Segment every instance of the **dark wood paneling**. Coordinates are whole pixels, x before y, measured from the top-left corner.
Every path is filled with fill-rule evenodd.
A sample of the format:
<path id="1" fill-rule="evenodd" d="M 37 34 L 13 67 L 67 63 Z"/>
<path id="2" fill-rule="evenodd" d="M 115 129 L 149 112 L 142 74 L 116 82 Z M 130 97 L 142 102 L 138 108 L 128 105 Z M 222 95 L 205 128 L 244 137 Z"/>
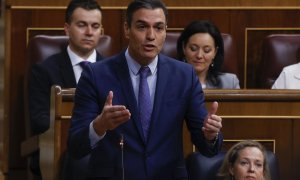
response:
<path id="1" fill-rule="evenodd" d="M 270 27 L 272 28 L 253 28 L 245 30 L 247 31 L 246 37 L 248 40 L 245 46 L 246 46 L 247 51 L 246 55 L 247 63 L 247 87 L 257 87 L 258 82 L 259 78 L 259 73 L 264 71 L 259 71 L 260 66 L 264 59 L 262 59 L 262 49 L 263 39 L 269 35 L 272 34 L 300 34 L 300 28 L 276 28 Z"/>
<path id="2" fill-rule="evenodd" d="M 223 124 L 224 128 L 222 130 L 223 136 L 224 134 L 225 139 L 255 139 L 259 140 L 262 139 L 266 139 L 275 140 L 275 152 L 280 162 L 280 177 L 291 177 L 290 174 L 292 167 L 292 161 L 293 155 L 291 146 L 289 146 L 293 144 L 293 137 L 291 132 L 293 121 L 289 119 L 241 119 L 231 119 L 223 118 Z"/>
<path id="3" fill-rule="evenodd" d="M 279 162 L 280 175 L 281 179 L 293 179 L 292 175 L 299 177 L 299 172 L 295 167 L 299 160 L 300 156 L 299 152 L 300 144 L 298 141 L 300 116 L 300 111 L 298 110 L 300 106 L 300 90 L 243 90 L 224 90 L 220 91 L 216 90 L 205 90 L 207 105 L 208 108 L 211 102 L 217 100 L 219 103 L 219 108 L 217 113 L 223 117 L 223 126 L 222 131 L 225 140 L 228 139 L 245 139 L 266 140 L 274 140 L 275 144 L 274 150 Z"/>
<path id="4" fill-rule="evenodd" d="M 299 177 L 299 169 L 300 155 L 296 157 L 293 157 L 292 161 L 292 165 L 293 177 L 292 179 L 298 179 Z M 292 132 L 293 137 L 299 139 L 300 135 L 300 121 L 294 121 L 292 125 Z M 294 149 L 293 147 L 292 152 L 294 154 L 300 154 L 300 142 L 298 139 L 297 141 L 293 141 L 292 147 L 293 145 Z"/>
<path id="5" fill-rule="evenodd" d="M 193 7 L 197 6 L 201 7 L 205 6 L 212 7 L 248 7 L 255 6 L 259 7 L 268 6 L 300 6 L 300 2 L 297 0 L 284 0 L 286 1 L 278 0 L 266 0 L 262 1 L 248 0 L 225 0 L 227 1 L 221 0 L 197 0 L 199 1 L 191 0 L 163 0 L 163 1 L 167 6 L 188 7 Z M 20 0 L 7 0 L 6 4 L 17 6 L 65 6 L 68 4 L 69 0 L 53 0 L 49 1 L 33 0 L 28 1 Z M 128 0 L 98 0 L 99 4 L 100 2 L 102 6 L 127 6 L 128 3 L 132 1 Z"/>

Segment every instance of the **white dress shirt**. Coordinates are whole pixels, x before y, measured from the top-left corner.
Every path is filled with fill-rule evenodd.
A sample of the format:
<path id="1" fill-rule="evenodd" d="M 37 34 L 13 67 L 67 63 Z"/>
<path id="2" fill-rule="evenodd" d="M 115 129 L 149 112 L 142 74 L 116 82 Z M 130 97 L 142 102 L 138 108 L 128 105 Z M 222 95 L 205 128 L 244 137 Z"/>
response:
<path id="1" fill-rule="evenodd" d="M 71 62 L 73 69 L 76 81 L 77 84 L 78 82 L 80 77 L 83 69 L 82 68 L 79 63 L 83 61 L 88 61 L 92 63 L 96 62 L 96 50 L 93 51 L 93 52 L 86 60 L 80 57 L 71 50 L 69 46 L 68 45 L 67 50 L 68 54 L 71 60 Z"/>

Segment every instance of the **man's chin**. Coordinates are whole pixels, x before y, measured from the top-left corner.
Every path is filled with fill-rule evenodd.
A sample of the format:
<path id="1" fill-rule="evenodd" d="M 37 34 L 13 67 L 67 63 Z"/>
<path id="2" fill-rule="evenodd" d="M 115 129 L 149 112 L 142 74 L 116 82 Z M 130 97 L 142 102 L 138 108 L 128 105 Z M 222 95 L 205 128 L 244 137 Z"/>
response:
<path id="1" fill-rule="evenodd" d="M 87 53 L 94 50 L 96 48 L 94 47 L 89 46 L 89 47 L 86 46 L 81 48 L 82 52 L 86 52 Z"/>
<path id="2" fill-rule="evenodd" d="M 155 58 L 156 57 L 158 53 L 155 51 L 148 51 L 150 52 L 145 52 L 144 54 L 144 58 L 148 59 L 152 59 L 151 60 Z"/>

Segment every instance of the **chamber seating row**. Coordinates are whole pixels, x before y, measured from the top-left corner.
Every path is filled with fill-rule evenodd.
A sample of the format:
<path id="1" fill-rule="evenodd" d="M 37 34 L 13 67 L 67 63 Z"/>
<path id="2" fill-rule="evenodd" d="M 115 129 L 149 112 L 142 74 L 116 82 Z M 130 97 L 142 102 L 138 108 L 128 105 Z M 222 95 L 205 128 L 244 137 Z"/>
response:
<path id="1" fill-rule="evenodd" d="M 263 40 L 261 61 L 257 71 L 259 75 L 257 81 L 257 88 L 263 88 L 270 89 L 284 67 L 296 63 L 300 61 L 300 34 L 273 34 L 268 36 Z M 38 35 L 31 39 L 28 45 L 28 56 L 29 64 L 40 62 L 51 55 L 59 52 L 68 45 L 68 36 L 56 36 Z M 233 38 L 230 34 L 222 33 L 225 55 L 222 71 L 225 72 L 233 73 L 240 77 L 241 73 L 238 66 L 238 62 L 240 62 L 237 58 L 237 49 L 236 44 Z M 181 32 L 168 32 L 164 46 L 161 52 L 166 55 L 176 59 L 176 42 Z M 113 55 L 112 48 L 112 37 L 107 35 L 103 35 L 100 40 L 99 44 L 96 49 L 105 57 Z"/>

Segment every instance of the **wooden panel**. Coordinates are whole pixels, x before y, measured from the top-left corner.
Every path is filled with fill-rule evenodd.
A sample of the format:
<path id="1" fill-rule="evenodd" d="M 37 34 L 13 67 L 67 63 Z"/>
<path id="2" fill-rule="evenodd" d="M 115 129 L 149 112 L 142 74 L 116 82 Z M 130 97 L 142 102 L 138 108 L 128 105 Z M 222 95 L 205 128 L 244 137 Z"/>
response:
<path id="1" fill-rule="evenodd" d="M 300 34 L 300 28 L 283 28 L 278 27 L 276 28 L 246 28 L 246 33 L 245 37 L 246 41 L 245 48 L 247 50 L 246 54 L 246 58 L 245 60 L 247 69 L 246 70 L 246 77 L 247 87 L 255 87 L 258 82 L 259 70 L 260 65 L 263 61 L 262 56 L 262 45 L 264 38 L 271 34 Z M 256 73 L 252 70 L 257 70 Z"/>
<path id="2" fill-rule="evenodd" d="M 292 160 L 295 157 L 300 156 L 295 153 L 293 155 L 293 143 L 296 139 L 292 135 L 291 130 L 293 127 L 293 119 L 243 119 L 242 117 L 239 119 L 231 119 L 223 118 L 223 127 L 222 132 L 226 140 L 227 139 L 269 139 L 274 140 L 276 144 L 275 147 L 275 153 L 279 160 L 279 164 L 280 174 L 281 179 L 291 179 Z M 299 121 L 300 119 L 296 119 Z"/>
<path id="3" fill-rule="evenodd" d="M 291 172 L 294 166 L 294 160 L 300 158 L 299 150 L 300 145 L 294 133 L 299 131 L 300 126 L 294 127 L 295 123 L 300 125 L 300 114 L 299 110 L 300 104 L 300 90 L 224 90 L 220 91 L 216 90 L 206 90 L 206 101 L 211 102 L 217 100 L 219 103 L 219 107 L 218 114 L 222 116 L 223 120 L 223 125 L 222 132 L 226 140 L 227 139 L 267 139 L 275 141 L 275 152 L 279 160 L 280 172 L 281 179 L 292 179 L 292 174 L 296 174 L 299 178 L 299 172 L 294 169 L 292 173 Z M 207 102 L 207 106 L 211 105 Z"/>
<path id="4" fill-rule="evenodd" d="M 276 140 L 272 139 L 253 139 L 253 138 L 251 139 L 259 142 L 268 150 L 273 152 L 274 154 L 276 150 L 276 148 L 275 150 L 276 146 Z M 225 152 L 229 150 L 232 146 L 241 141 L 248 140 L 250 139 L 248 138 L 244 139 L 238 138 L 234 139 L 224 139 L 223 141 L 222 150 L 220 151 L 225 151 Z M 224 135 L 224 132 L 223 133 Z"/>
<path id="5" fill-rule="evenodd" d="M 260 54 L 256 53 L 257 47 L 260 47 L 261 40 L 266 36 L 259 36 L 259 34 L 252 35 L 250 39 L 247 39 L 246 30 L 252 28 L 277 28 L 281 29 L 288 28 L 298 28 L 300 24 L 300 12 L 296 10 L 240 10 L 232 11 L 231 14 L 230 32 L 237 41 L 238 52 L 238 56 L 240 59 L 239 66 L 244 74 L 243 76 L 240 76 L 240 80 L 242 80 L 244 88 L 257 88 L 255 77 L 257 76 L 257 70 L 259 67 L 253 62 L 259 62 Z M 247 59 L 246 54 L 252 55 L 250 59 Z M 258 37 L 255 36 L 258 35 Z"/>
<path id="6" fill-rule="evenodd" d="M 193 7 L 197 6 L 201 7 L 205 6 L 212 7 L 248 7 L 255 6 L 259 7 L 270 6 L 300 6 L 300 2 L 297 0 L 287 0 L 283 1 L 279 0 L 266 0 L 262 1 L 250 0 L 213 0 L 215 1 L 207 0 L 197 0 L 199 1 L 191 0 L 165 0 L 163 1 L 167 6 L 188 7 Z M 69 1 L 67 0 L 54 0 L 48 1 L 32 0 L 28 1 L 18 0 L 7 0 L 6 4 L 10 5 L 19 6 L 65 6 L 67 5 Z M 132 1 L 129 0 L 122 0 L 124 1 L 116 0 L 98 0 L 99 3 L 103 6 L 127 6 L 128 3 Z"/>
<path id="7" fill-rule="evenodd" d="M 292 158 L 292 172 L 293 178 L 291 179 L 298 179 L 299 177 L 299 167 L 300 157 L 299 155 L 297 156 Z M 292 135 L 295 139 L 300 137 L 300 121 L 293 121 L 292 128 L 292 132 L 291 130 Z M 300 150 L 300 143 L 299 138 L 298 140 L 294 140 L 292 146 L 293 144 L 292 154 L 299 154 Z"/>

